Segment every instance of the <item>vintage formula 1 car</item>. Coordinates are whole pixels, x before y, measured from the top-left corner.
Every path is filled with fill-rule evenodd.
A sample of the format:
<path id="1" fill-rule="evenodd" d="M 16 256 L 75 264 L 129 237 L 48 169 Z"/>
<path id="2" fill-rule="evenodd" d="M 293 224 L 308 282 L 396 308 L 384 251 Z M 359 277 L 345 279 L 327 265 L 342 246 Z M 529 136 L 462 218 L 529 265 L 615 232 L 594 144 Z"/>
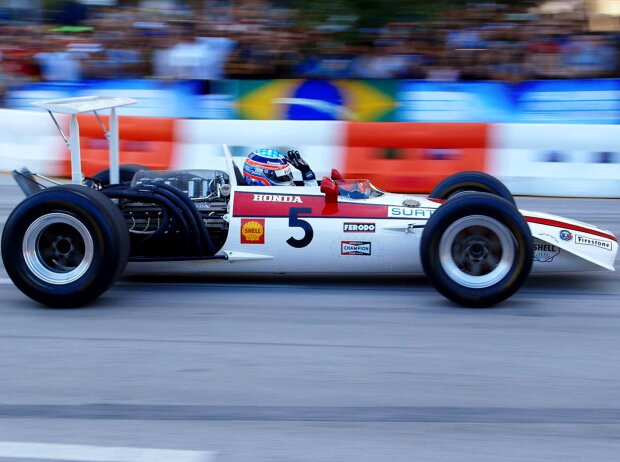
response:
<path id="1" fill-rule="evenodd" d="M 27 196 L 9 215 L 2 238 L 2 256 L 8 276 L 23 293 L 39 302 L 56 308 L 84 305 L 102 294 L 122 275 L 128 262 L 188 261 L 206 275 L 228 273 L 335 273 L 424 273 L 441 294 L 464 306 L 485 307 L 505 300 L 518 290 L 532 269 L 540 272 L 581 271 L 601 268 L 613 271 L 618 242 L 610 232 L 584 223 L 547 214 L 518 210 L 508 189 L 495 178 L 480 172 L 464 172 L 447 178 L 428 196 L 393 194 L 376 189 L 368 180 L 344 178 L 335 170 L 315 187 L 300 186 L 272 187 L 246 185 L 228 148 L 224 145 L 222 169 L 175 171 L 154 171 L 118 164 L 118 122 L 116 108 L 133 102 L 123 98 L 84 97 L 39 103 L 51 113 L 71 114 L 71 135 L 68 139 L 56 123 L 71 152 L 73 183 L 44 187 L 38 176 L 25 171 L 13 174 Z M 81 172 L 77 113 L 111 109 L 108 136 L 110 147 L 110 170 L 85 181 Z"/>

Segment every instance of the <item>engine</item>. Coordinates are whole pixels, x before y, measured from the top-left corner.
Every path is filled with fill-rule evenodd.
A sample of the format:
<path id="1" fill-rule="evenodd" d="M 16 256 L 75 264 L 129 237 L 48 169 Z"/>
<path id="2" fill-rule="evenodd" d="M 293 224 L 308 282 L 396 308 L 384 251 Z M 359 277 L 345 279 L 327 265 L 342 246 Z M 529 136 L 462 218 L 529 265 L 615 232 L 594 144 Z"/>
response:
<path id="1" fill-rule="evenodd" d="M 199 211 L 214 244 L 220 249 L 226 240 L 228 229 L 228 222 L 223 218 L 228 212 L 228 206 L 231 190 L 228 176 L 225 172 L 217 170 L 190 170 L 168 171 L 144 170 L 136 173 L 131 184 L 132 188 L 138 187 L 156 182 L 165 184 L 178 189 L 188 196 Z M 158 205 L 146 202 L 127 201 L 119 205 L 127 221 L 130 234 L 138 237 L 155 233 L 160 228 L 163 212 Z"/>

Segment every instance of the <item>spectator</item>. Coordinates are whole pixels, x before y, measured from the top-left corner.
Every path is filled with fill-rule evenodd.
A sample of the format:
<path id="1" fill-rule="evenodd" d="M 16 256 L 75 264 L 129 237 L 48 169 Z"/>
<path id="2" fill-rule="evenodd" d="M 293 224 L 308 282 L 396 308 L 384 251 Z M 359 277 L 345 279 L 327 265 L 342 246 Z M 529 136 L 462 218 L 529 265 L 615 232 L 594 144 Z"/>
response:
<path id="1" fill-rule="evenodd" d="M 82 79 L 82 71 L 79 53 L 68 51 L 64 43 L 51 41 L 46 50 L 36 54 L 35 57 L 40 66 L 42 79 L 48 81 L 74 82 Z"/>
<path id="2" fill-rule="evenodd" d="M 322 23 L 301 18 L 296 9 L 269 7 L 261 1 L 224 4 L 216 1 L 202 12 L 177 3 L 164 2 L 158 11 L 156 1 L 143 8 L 83 8 L 73 27 L 0 25 L 0 48 L 3 75 L 8 79 L 23 80 L 77 81 L 84 79 L 157 77 L 161 78 L 215 80 L 223 78 L 357 78 L 380 79 L 409 78 L 437 80 L 501 80 L 516 82 L 529 78 L 579 78 L 614 77 L 620 69 L 615 38 L 612 34 L 587 34 L 587 17 L 568 13 L 547 12 L 541 8 L 530 8 L 542 2 L 520 2 L 508 7 L 489 2 L 473 2 L 464 7 L 446 10 L 432 20 L 393 22 L 371 29 L 355 29 L 355 15 L 331 16 Z"/>

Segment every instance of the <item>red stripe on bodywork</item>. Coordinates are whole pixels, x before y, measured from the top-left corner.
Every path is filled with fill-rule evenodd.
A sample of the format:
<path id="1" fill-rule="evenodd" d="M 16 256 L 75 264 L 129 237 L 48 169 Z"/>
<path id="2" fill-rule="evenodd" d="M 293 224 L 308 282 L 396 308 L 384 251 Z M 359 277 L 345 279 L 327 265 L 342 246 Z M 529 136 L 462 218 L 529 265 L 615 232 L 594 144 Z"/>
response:
<path id="1" fill-rule="evenodd" d="M 250 193 L 236 192 L 233 209 L 233 216 L 252 217 L 289 217 L 291 208 L 311 208 L 313 212 L 301 214 L 306 217 L 330 217 L 384 219 L 388 218 L 388 205 L 362 204 L 343 202 L 327 205 L 323 196 L 287 194 L 279 194 L 272 187 L 268 192 L 262 193 Z M 254 201 L 254 194 L 277 196 L 284 196 L 301 199 L 301 202 Z"/>
<path id="2" fill-rule="evenodd" d="M 525 217 L 527 222 L 541 224 L 555 227 L 568 229 L 574 231 L 582 232 L 601 237 L 617 242 L 618 242 L 617 238 L 610 234 L 600 231 L 587 228 L 581 226 L 553 220 L 543 218 L 533 217 Z"/>

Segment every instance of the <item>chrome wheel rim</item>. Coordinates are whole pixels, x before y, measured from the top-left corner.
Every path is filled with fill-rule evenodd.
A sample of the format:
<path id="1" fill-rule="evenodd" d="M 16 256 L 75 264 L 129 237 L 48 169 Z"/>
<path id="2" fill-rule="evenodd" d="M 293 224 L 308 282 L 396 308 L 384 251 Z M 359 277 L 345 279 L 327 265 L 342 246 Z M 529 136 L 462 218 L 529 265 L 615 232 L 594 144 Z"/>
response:
<path id="1" fill-rule="evenodd" d="M 450 279 L 462 286 L 470 288 L 484 288 L 492 286 L 500 281 L 509 274 L 516 257 L 516 242 L 512 233 L 505 225 L 490 217 L 478 215 L 474 215 L 459 219 L 448 227 L 441 238 L 439 248 L 439 257 L 441 266 Z"/>
<path id="2" fill-rule="evenodd" d="M 92 264 L 94 253 L 94 245 L 90 233 L 83 223 L 73 216 L 63 213 L 50 213 L 37 218 L 26 230 L 22 244 L 23 257 L 28 268 L 37 278 L 47 283 L 59 285 L 72 283 L 84 275 Z"/>

